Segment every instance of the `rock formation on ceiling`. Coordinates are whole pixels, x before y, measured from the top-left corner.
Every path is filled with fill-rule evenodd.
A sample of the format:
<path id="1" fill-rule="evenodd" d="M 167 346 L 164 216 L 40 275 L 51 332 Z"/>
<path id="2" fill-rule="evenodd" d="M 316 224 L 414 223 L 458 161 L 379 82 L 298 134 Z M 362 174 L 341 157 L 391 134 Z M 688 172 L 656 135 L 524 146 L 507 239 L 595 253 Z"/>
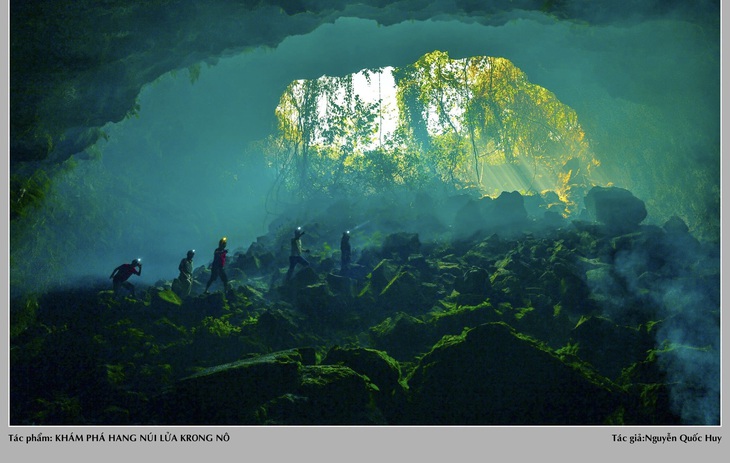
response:
<path id="1" fill-rule="evenodd" d="M 679 11 L 683 19 L 696 22 L 719 31 L 719 3 L 715 1 L 694 2 L 690 5 L 679 0 L 636 2 L 630 7 L 617 8 L 612 1 L 545 1 L 541 0 L 497 1 L 460 0 L 448 2 L 429 0 L 391 2 L 380 0 L 277 0 L 211 1 L 163 0 L 146 2 L 73 0 L 69 1 L 12 1 L 10 7 L 11 98 L 10 103 L 10 150 L 12 171 L 33 170 L 38 161 L 60 162 L 94 143 L 102 134 L 100 128 L 108 122 L 116 122 L 135 111 L 136 99 L 141 87 L 167 72 L 192 66 L 261 46 L 275 46 L 288 36 L 306 33 L 339 17 L 356 17 L 375 20 L 385 25 L 408 20 L 453 19 L 499 26 L 513 19 L 515 14 L 546 13 L 557 19 L 593 24 L 670 14 Z"/>

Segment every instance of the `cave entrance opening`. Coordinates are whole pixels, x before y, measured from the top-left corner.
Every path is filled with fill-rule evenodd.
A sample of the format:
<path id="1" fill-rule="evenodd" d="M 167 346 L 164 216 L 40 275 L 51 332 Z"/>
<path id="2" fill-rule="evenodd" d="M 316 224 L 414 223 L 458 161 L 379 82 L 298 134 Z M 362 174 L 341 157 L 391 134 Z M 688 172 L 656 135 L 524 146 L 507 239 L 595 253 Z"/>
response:
<path id="1" fill-rule="evenodd" d="M 525 74 L 506 58 L 482 56 L 453 59 L 445 52 L 435 50 L 406 66 L 365 69 L 352 74 L 295 80 L 286 87 L 276 108 L 277 130 L 265 143 L 257 145 L 276 172 L 280 188 L 301 197 L 342 194 L 353 196 L 374 194 L 390 188 L 413 189 L 432 188 L 435 182 L 454 190 L 472 190 L 485 195 L 496 195 L 504 191 L 543 195 L 549 192 L 565 204 L 564 215 L 577 206 L 589 183 L 590 170 L 597 165 L 575 111 L 561 102 L 547 89 L 531 83 Z"/>

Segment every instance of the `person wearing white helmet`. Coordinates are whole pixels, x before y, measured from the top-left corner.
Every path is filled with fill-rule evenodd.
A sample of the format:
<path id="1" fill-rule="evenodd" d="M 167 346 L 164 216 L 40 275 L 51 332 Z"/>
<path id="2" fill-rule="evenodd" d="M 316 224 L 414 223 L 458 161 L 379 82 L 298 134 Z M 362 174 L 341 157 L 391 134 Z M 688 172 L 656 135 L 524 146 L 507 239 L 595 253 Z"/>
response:
<path id="1" fill-rule="evenodd" d="M 289 263 L 290 263 L 288 271 L 286 275 L 286 281 L 288 281 L 291 277 L 297 264 L 307 267 L 310 265 L 308 261 L 302 257 L 302 252 L 308 253 L 309 249 L 303 250 L 302 247 L 301 237 L 305 232 L 299 227 L 294 230 L 294 236 L 291 240 L 291 251 L 289 259 Z"/>
<path id="2" fill-rule="evenodd" d="M 172 290 L 182 298 L 187 297 L 190 293 L 193 281 L 193 258 L 196 251 L 191 249 L 187 253 L 186 257 L 183 258 L 180 263 L 178 269 L 180 273 L 178 277 L 172 282 Z"/>

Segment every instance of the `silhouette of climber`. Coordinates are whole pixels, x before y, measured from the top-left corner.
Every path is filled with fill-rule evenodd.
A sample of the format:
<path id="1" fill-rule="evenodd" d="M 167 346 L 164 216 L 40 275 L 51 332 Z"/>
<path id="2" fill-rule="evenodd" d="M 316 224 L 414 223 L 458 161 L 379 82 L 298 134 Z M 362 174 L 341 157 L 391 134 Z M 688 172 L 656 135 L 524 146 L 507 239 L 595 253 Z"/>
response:
<path id="1" fill-rule="evenodd" d="M 308 253 L 309 249 L 303 251 L 302 247 L 301 236 L 305 233 L 299 226 L 294 232 L 294 236 L 291 240 L 291 251 L 289 259 L 289 263 L 290 263 L 288 271 L 286 275 L 286 282 L 290 279 L 297 264 L 307 267 L 310 265 L 308 261 L 301 256 L 302 252 Z"/>
<path id="2" fill-rule="evenodd" d="M 115 268 L 109 278 L 113 280 L 113 292 L 116 297 L 122 287 L 126 289 L 131 293 L 132 297 L 135 297 L 135 289 L 134 285 L 127 281 L 133 274 L 141 275 L 142 265 L 140 259 L 135 259 L 129 264 L 125 263 Z"/>
<path id="3" fill-rule="evenodd" d="M 214 252 L 214 257 L 211 266 L 211 275 L 206 285 L 205 294 L 208 294 L 209 287 L 219 276 L 223 283 L 225 292 L 228 292 L 228 278 L 224 270 L 228 250 L 226 248 L 228 238 L 224 237 L 219 242 L 219 246 Z"/>
<path id="4" fill-rule="evenodd" d="M 350 231 L 345 231 L 342 236 L 340 245 L 341 255 L 341 272 L 345 273 L 349 270 L 349 266 L 351 261 L 351 254 L 350 235 Z"/>

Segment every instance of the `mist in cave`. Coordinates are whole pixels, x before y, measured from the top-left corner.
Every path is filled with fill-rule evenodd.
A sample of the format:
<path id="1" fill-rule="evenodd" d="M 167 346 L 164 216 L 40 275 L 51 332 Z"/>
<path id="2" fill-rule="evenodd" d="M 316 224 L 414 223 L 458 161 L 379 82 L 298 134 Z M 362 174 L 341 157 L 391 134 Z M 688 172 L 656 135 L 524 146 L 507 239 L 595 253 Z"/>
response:
<path id="1" fill-rule="evenodd" d="M 646 159 L 641 151 L 667 149 L 666 154 L 685 158 L 676 162 L 712 175 L 718 173 L 719 114 L 708 110 L 718 108 L 716 81 L 712 66 L 693 51 L 693 42 L 703 39 L 689 31 L 678 32 L 668 20 L 633 21 L 628 24 L 592 27 L 557 22 L 537 14 L 522 14 L 500 27 L 444 20 L 399 23 L 391 26 L 379 26 L 373 21 L 345 17 L 303 36 L 290 36 L 274 49 L 262 48 L 201 65 L 193 78 L 190 69 L 168 74 L 147 85 L 138 98 L 139 110 L 126 120 L 103 127 L 108 138 L 76 156 L 81 161 L 55 184 L 60 198 L 81 198 L 79 206 L 94 208 L 91 225 L 101 227 L 81 245 L 63 250 L 65 270 L 53 277 L 63 282 L 93 275 L 104 276 L 107 270 L 138 256 L 148 261 L 142 281 L 151 284 L 174 273 L 178 259 L 189 249 L 199 249 L 201 258 L 211 254 L 219 237 L 228 235 L 232 247 L 244 249 L 267 229 L 267 222 L 282 211 L 268 210 L 264 201 L 274 175 L 248 146 L 275 131 L 274 109 L 285 86 L 295 79 L 312 79 L 325 75 L 340 76 L 367 68 L 407 65 L 430 50 L 447 50 L 452 58 L 485 55 L 506 57 L 525 72 L 532 83 L 543 86 L 576 111 L 590 138 L 592 128 L 611 135 L 599 140 L 623 139 L 616 147 L 596 146 L 601 165 L 593 177 L 596 184 L 626 187 L 649 205 L 649 222 L 660 223 L 669 218 L 680 194 L 706 197 L 704 216 L 719 213 L 717 191 L 709 177 L 706 184 L 677 184 L 687 180 L 653 176 L 658 159 Z M 650 121 L 651 133 L 635 133 L 630 118 L 641 118 L 646 108 L 631 98 L 662 108 L 681 104 L 683 114 Z M 677 211 L 693 229 L 716 237 L 717 230 L 701 228 L 713 223 L 699 221 L 703 216 L 686 217 L 686 211 Z M 78 235 L 79 214 L 53 225 L 57 229 L 68 227 L 67 236 Z M 107 192 L 85 191 L 89 182 L 92 188 L 109 188 Z M 651 37 L 636 47 L 635 37 Z"/>

